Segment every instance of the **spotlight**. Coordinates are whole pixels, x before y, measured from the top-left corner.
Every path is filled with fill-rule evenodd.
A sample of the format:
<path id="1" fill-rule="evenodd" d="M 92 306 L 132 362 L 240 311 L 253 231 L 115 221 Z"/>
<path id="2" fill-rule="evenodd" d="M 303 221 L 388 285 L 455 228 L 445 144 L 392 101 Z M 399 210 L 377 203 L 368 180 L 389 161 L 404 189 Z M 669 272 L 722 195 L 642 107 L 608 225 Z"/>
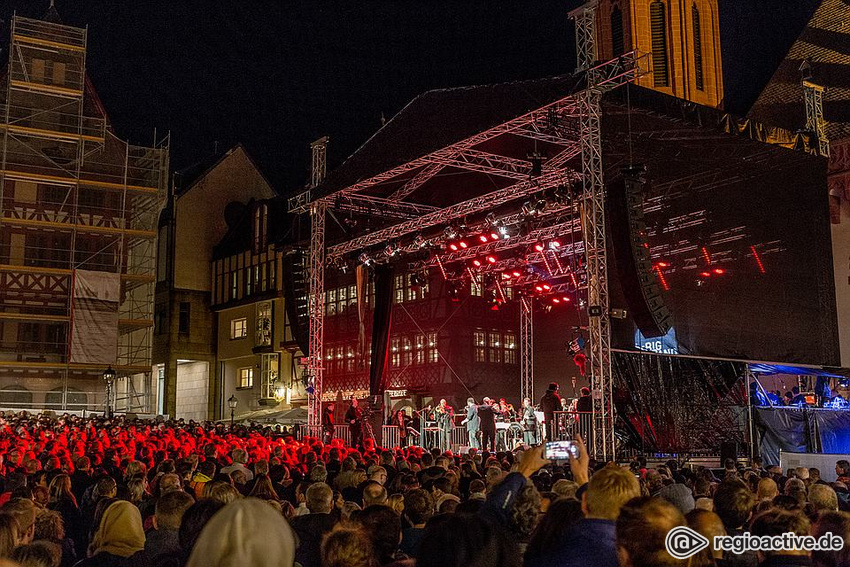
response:
<path id="1" fill-rule="evenodd" d="M 471 263 L 474 267 L 479 268 L 482 266 L 482 261 L 479 259 L 473 259 L 471 262 Z"/>
<path id="2" fill-rule="evenodd" d="M 558 298 L 556 297 L 552 299 L 552 303 L 556 304 L 560 304 L 561 300 Z"/>
<path id="3" fill-rule="evenodd" d="M 545 245 L 541 242 L 539 242 L 534 245 L 534 249 L 538 252 L 541 252 L 545 250 Z"/>
<path id="4" fill-rule="evenodd" d="M 467 241 L 463 240 L 461 240 L 458 242 L 458 246 L 462 249 L 464 249 L 468 248 L 468 244 Z"/>
<path id="5" fill-rule="evenodd" d="M 561 245 L 560 241 L 556 240 L 551 240 L 548 245 L 550 250 L 556 250 L 560 249 Z"/>
<path id="6" fill-rule="evenodd" d="M 660 262 L 656 265 L 660 268 L 665 268 L 669 266 L 669 264 L 665 262 Z"/>
<path id="7" fill-rule="evenodd" d="M 701 272 L 700 275 L 702 277 L 706 277 L 706 278 L 711 276 L 711 273 L 709 272 Z"/>
<path id="8" fill-rule="evenodd" d="M 399 248 L 398 244 L 394 242 L 389 242 L 386 247 L 384 251 L 387 256 L 391 257 L 395 255 L 399 252 Z"/>
<path id="9" fill-rule="evenodd" d="M 549 291 L 551 290 L 551 286 L 549 284 L 545 283 L 543 283 L 542 286 L 544 290 Z"/>
<path id="10" fill-rule="evenodd" d="M 358 260 L 363 264 L 367 266 L 368 266 L 372 265 L 373 261 L 371 257 L 368 253 L 364 252 L 358 256 Z"/>
<path id="11" fill-rule="evenodd" d="M 449 239 L 453 239 L 457 237 L 458 235 L 458 231 L 456 227 L 452 225 L 449 226 L 448 226 L 444 229 L 444 233 L 445 237 Z"/>
<path id="12" fill-rule="evenodd" d="M 539 285 L 535 285 L 535 290 L 539 292 L 542 292 L 544 288 L 543 287 L 542 285 L 538 284 Z"/>
<path id="13" fill-rule="evenodd" d="M 458 251 L 459 247 L 457 243 L 455 242 L 451 242 L 448 246 L 451 251 Z"/>
<path id="14" fill-rule="evenodd" d="M 486 258 L 487 263 L 491 264 L 495 264 L 497 262 L 497 258 L 496 257 L 492 255 L 487 255 Z"/>
<path id="15" fill-rule="evenodd" d="M 725 273 L 725 269 L 719 268 L 715 268 L 713 271 L 715 274 L 720 275 L 724 274 Z"/>
<path id="16" fill-rule="evenodd" d="M 499 232 L 497 231 L 491 231 L 489 235 L 489 236 L 491 240 L 496 241 L 500 240 L 501 236 Z"/>
<path id="17" fill-rule="evenodd" d="M 488 242 L 489 238 L 490 237 L 486 234 L 482 234 L 478 237 L 481 243 L 485 243 Z"/>
<path id="18" fill-rule="evenodd" d="M 520 271 L 516 270 L 515 270 L 511 273 L 513 277 L 519 277 L 522 275 Z"/>
<path id="19" fill-rule="evenodd" d="M 510 238 L 509 230 L 507 226 L 505 225 L 501 225 L 497 228 L 498 232 L 502 237 L 502 238 L 506 239 Z"/>

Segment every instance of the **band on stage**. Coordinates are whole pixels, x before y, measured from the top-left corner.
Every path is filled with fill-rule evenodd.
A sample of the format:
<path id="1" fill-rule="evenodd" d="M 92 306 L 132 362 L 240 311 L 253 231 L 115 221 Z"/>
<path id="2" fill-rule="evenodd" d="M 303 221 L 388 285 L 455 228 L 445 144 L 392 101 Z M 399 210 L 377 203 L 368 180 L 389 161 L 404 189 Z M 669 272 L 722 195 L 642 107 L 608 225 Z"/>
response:
<path id="1" fill-rule="evenodd" d="M 479 405 L 473 397 L 467 398 L 465 407 L 457 411 L 442 398 L 435 406 L 430 405 L 408 413 L 408 409 L 400 408 L 390 413 L 385 422 L 385 431 L 395 429 L 399 448 L 415 445 L 447 451 L 455 447 L 492 451 L 511 450 L 521 443 L 532 446 L 541 443 L 545 439 L 557 439 L 559 434 L 556 413 L 566 411 L 564 403 L 558 392 L 558 384 L 552 382 L 536 407 L 530 398 L 525 398 L 518 409 L 504 398 L 496 400 L 485 396 Z M 353 396 L 343 418 L 348 429 L 351 446 L 362 448 L 367 439 L 375 440 L 370 421 L 372 409 L 367 402 L 365 410 Z M 321 424 L 323 441 L 328 445 L 336 434 L 335 404 L 331 402 L 323 407 Z M 582 388 L 582 395 L 570 409 L 581 412 L 592 412 L 592 402 L 587 388 Z M 454 432 L 457 425 L 465 429 L 466 435 Z"/>

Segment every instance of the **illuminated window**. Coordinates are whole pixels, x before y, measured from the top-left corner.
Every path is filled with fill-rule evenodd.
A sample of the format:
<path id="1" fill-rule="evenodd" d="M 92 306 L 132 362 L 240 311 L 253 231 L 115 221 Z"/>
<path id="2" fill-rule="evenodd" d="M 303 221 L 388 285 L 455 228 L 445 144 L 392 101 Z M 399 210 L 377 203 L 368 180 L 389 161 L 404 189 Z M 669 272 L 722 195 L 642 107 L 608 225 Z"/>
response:
<path id="1" fill-rule="evenodd" d="M 231 272 L 230 277 L 231 275 L 230 282 L 230 300 L 236 300 L 238 293 L 238 276 L 236 272 Z"/>
<path id="2" fill-rule="evenodd" d="M 239 382 L 238 388 L 253 388 L 253 367 L 248 367 L 246 368 L 240 368 L 238 371 Z"/>
<path id="3" fill-rule="evenodd" d="M 357 286 L 354 284 L 348 286 L 348 306 L 355 306 L 357 302 Z"/>
<path id="4" fill-rule="evenodd" d="M 473 333 L 474 355 L 474 362 L 486 362 L 486 334 L 482 331 L 476 331 Z"/>
<path id="5" fill-rule="evenodd" d="M 482 279 L 480 275 L 475 275 L 471 281 L 470 290 L 470 295 L 476 297 L 481 297 L 483 294 L 483 288 Z"/>
<path id="6" fill-rule="evenodd" d="M 426 336 L 423 334 L 417 334 L 414 339 L 414 364 L 421 365 L 425 363 L 426 353 Z"/>
<path id="7" fill-rule="evenodd" d="M 391 349 L 390 347 L 391 355 L 391 365 L 395 367 L 400 366 L 400 339 L 397 337 L 393 337 L 391 340 Z"/>
<path id="8" fill-rule="evenodd" d="M 490 332 L 488 335 L 488 361 L 492 363 L 497 363 L 501 362 L 501 347 L 500 334 L 496 332 Z"/>
<path id="9" fill-rule="evenodd" d="M 326 315 L 331 316 L 336 315 L 337 311 L 337 290 L 333 289 L 326 292 Z"/>
<path id="10" fill-rule="evenodd" d="M 504 364 L 516 364 L 516 351 L 517 353 L 516 335 L 512 333 L 504 333 Z"/>
<path id="11" fill-rule="evenodd" d="M 408 366 L 412 364 L 413 359 L 412 342 L 409 337 L 402 337 L 402 363 L 404 366 Z"/>
<path id="12" fill-rule="evenodd" d="M 394 292 L 395 290 L 394 299 L 395 303 L 403 303 L 405 295 L 404 282 L 404 275 L 396 275 L 394 281 Z"/>
<path id="13" fill-rule="evenodd" d="M 437 363 L 439 360 L 438 341 L 437 332 L 427 333 L 427 362 L 430 364 Z"/>
<path id="14" fill-rule="evenodd" d="M 514 298 L 513 289 L 511 286 L 503 286 L 503 291 L 505 300 L 508 301 L 513 299 Z"/>
<path id="15" fill-rule="evenodd" d="M 346 347 L 345 369 L 347 372 L 351 372 L 355 370 L 355 350 L 354 346 L 350 345 Z"/>
<path id="16" fill-rule="evenodd" d="M 262 302 L 257 304 L 256 313 L 256 346 L 272 346 L 272 302 Z"/>
<path id="17" fill-rule="evenodd" d="M 669 77 L 667 43 L 666 8 L 664 3 L 659 0 L 656 0 L 650 4 L 650 18 L 653 72 L 654 85 L 666 87 L 669 86 Z"/>
<path id="18" fill-rule="evenodd" d="M 407 301 L 415 301 L 419 299 L 420 295 L 420 290 L 419 286 L 414 284 L 414 274 L 408 273 L 405 278 L 407 287 L 406 292 L 406 297 Z"/>
<path id="19" fill-rule="evenodd" d="M 239 318 L 231 320 L 231 339 L 241 339 L 247 337 L 247 318 Z"/>
<path id="20" fill-rule="evenodd" d="M 695 2 L 692 6 L 693 38 L 694 62 L 695 79 L 696 87 L 699 91 L 704 91 L 703 65 L 703 61 L 701 45 L 701 29 L 700 12 Z"/>

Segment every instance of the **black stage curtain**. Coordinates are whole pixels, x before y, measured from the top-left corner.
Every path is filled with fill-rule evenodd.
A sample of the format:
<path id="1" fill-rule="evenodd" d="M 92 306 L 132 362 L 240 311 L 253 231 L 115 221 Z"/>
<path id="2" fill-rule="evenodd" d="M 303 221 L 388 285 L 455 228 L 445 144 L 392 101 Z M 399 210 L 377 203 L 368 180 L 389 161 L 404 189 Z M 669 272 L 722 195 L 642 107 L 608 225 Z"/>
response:
<path id="1" fill-rule="evenodd" d="M 375 300 L 373 316 L 372 345 L 370 372 L 370 394 L 374 396 L 383 394 L 386 388 L 385 371 L 387 363 L 392 311 L 393 305 L 394 269 L 392 265 L 386 264 L 376 266 L 374 271 L 375 285 Z"/>
<path id="2" fill-rule="evenodd" d="M 614 394 L 617 414 L 624 419 L 633 444 L 643 451 L 681 452 L 702 451 L 718 451 L 723 441 L 742 441 L 746 425 L 742 411 L 746 410 L 742 377 L 745 373 L 745 364 L 652 354 L 615 352 L 612 356 L 615 389 Z"/>
<path id="3" fill-rule="evenodd" d="M 759 451 L 766 465 L 779 465 L 779 451 L 809 453 L 850 454 L 850 411 L 808 408 L 762 408 L 753 408 L 755 424 L 759 435 Z"/>

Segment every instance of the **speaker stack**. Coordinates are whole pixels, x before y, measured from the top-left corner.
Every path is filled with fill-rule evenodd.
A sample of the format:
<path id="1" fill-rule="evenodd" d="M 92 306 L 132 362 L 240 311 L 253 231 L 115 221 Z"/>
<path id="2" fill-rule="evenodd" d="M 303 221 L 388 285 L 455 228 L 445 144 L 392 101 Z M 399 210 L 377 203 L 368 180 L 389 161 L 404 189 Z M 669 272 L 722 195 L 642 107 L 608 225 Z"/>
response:
<path id="1" fill-rule="evenodd" d="M 642 200 L 646 184 L 645 167 L 641 165 L 634 165 L 622 170 L 622 175 L 607 185 L 609 224 L 615 263 L 628 308 L 633 320 L 643 336 L 648 338 L 664 336 L 672 326 L 671 315 L 663 299 L 653 267 L 647 243 Z"/>

